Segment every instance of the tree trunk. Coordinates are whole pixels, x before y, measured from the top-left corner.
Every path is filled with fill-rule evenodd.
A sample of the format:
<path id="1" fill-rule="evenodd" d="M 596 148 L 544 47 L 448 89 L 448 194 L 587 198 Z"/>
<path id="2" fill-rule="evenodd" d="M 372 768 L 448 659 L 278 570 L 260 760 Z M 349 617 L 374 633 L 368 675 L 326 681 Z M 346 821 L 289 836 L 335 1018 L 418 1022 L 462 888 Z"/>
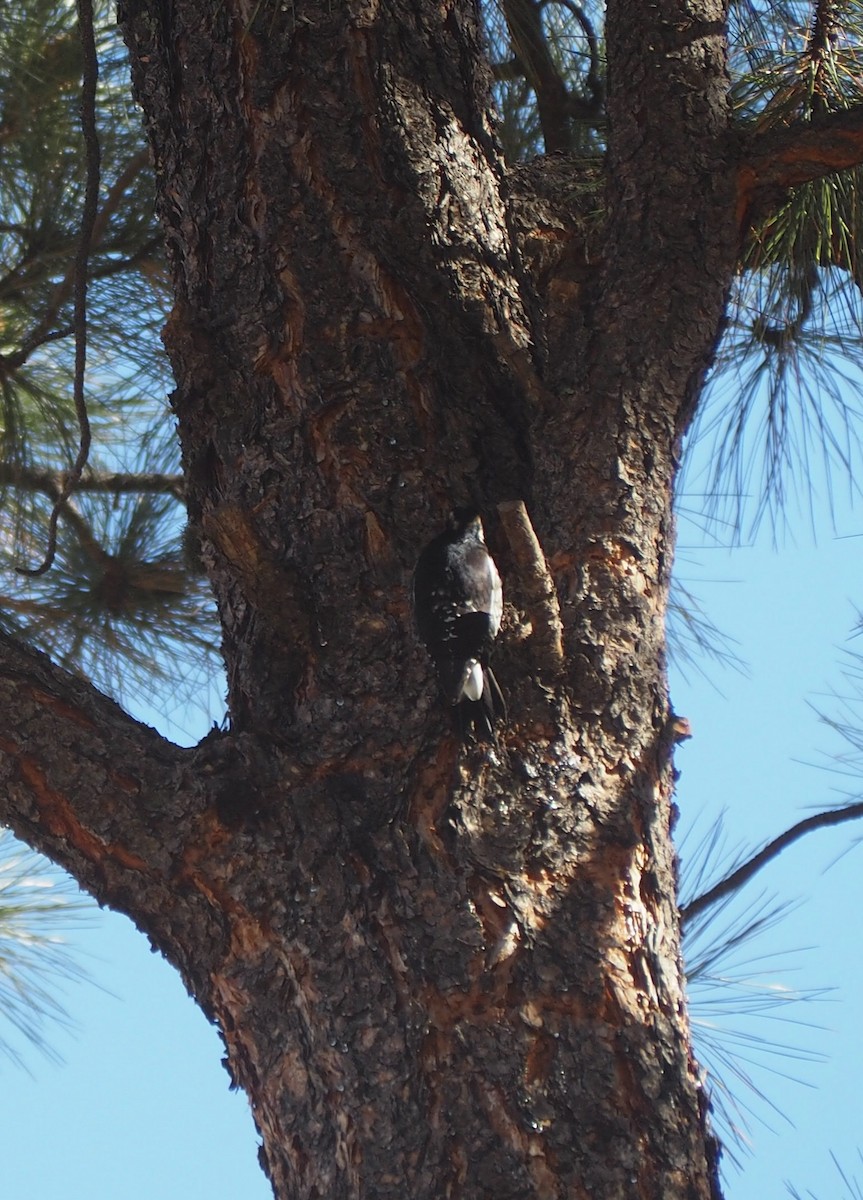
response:
<path id="1" fill-rule="evenodd" d="M 679 445 L 714 345 L 736 253 L 734 170 L 727 125 L 722 5 L 711 0 L 608 6 L 608 157 L 604 167 L 558 156 L 507 172 L 495 138 L 481 40 L 471 0 L 124 1 L 120 13 L 153 152 L 177 300 L 167 330 L 191 521 L 199 530 L 223 625 L 232 731 L 181 752 L 30 652 L 1 643 L 3 819 L 71 870 L 102 901 L 129 914 L 177 968 L 226 1041 L 230 1073 L 249 1094 L 277 1198 L 716 1198 L 715 1154 L 691 1049 L 683 994 L 671 839 L 674 720 L 666 693 L 664 620 L 673 541 L 671 498 Z M 413 562 L 456 504 L 481 508 L 508 602 L 494 666 L 510 708 L 498 747 L 459 745 L 437 694 L 431 664 L 412 633 L 408 590 Z"/>

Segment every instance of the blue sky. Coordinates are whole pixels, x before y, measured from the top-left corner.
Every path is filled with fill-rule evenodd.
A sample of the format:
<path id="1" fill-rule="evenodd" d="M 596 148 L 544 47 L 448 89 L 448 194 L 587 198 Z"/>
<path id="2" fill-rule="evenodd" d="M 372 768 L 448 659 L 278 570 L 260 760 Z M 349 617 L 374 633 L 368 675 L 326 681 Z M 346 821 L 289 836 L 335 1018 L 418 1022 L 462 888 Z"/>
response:
<path id="1" fill-rule="evenodd" d="M 825 519 L 816 544 L 807 533 L 797 544 L 774 549 L 766 529 L 755 545 L 733 551 L 700 551 L 690 569 L 682 554 L 681 568 L 722 630 L 736 640 L 747 671 L 712 673 L 722 692 L 695 678 L 673 680 L 674 706 L 691 720 L 694 737 L 678 750 L 680 826 L 703 823 L 724 810 L 728 842 L 755 848 L 811 812 L 834 805 L 859 788 L 859 780 L 838 771 L 833 756 L 849 749 L 819 718 L 812 705 L 832 716 L 840 711 L 834 692 L 850 693 L 841 676 L 845 651 L 863 648 L 862 639 L 849 639 L 862 598 L 860 519 L 845 508 L 838 513 L 835 532 Z M 862 1145 L 860 1083 L 863 1055 L 860 1027 L 863 980 L 860 920 L 862 850 L 854 847 L 863 827 L 854 824 L 810 834 L 763 871 L 741 894 L 737 911 L 750 910 L 763 892 L 801 904 L 776 927 L 748 948 L 754 978 L 798 989 L 834 988 L 829 997 L 785 1010 L 785 1021 L 761 1020 L 759 1032 L 765 1037 L 824 1055 L 824 1062 L 797 1062 L 788 1056 L 774 1056 L 777 1076 L 754 1071 L 755 1080 L 779 1110 L 754 1102 L 767 1125 L 751 1122 L 751 1153 L 742 1157 L 742 1171 L 726 1171 L 728 1200 L 760 1200 L 785 1193 L 781 1182 L 789 1179 L 803 1195 L 810 1189 L 825 1200 L 844 1194 L 829 1152 L 860 1178 L 857 1148 Z M 728 1014 L 728 1026 L 745 1025 Z"/>
<path id="2" fill-rule="evenodd" d="M 256 1162 L 256 1137 L 244 1095 L 230 1092 L 218 1036 L 188 998 L 178 978 L 125 918 L 95 911 L 91 926 L 73 937 L 96 984 L 69 984 L 64 995 L 77 1032 L 56 1031 L 53 1041 L 64 1060 L 60 1065 L 29 1054 L 30 1075 L 1 1061 L 0 1120 L 4 1198 L 36 1200 L 60 1194 L 71 1200 L 264 1200 L 271 1191 Z M 825 768 L 842 746 L 806 701 L 831 709 L 831 689 L 842 690 L 841 657 L 863 596 L 859 565 L 863 522 L 840 504 L 834 528 L 825 517 L 814 540 L 808 531 L 776 550 L 766 529 L 753 545 L 733 550 L 693 548 L 685 520 L 681 526 L 679 572 L 723 632 L 735 639 L 745 672 L 708 666 L 710 683 L 694 672 L 672 674 L 674 707 L 691 721 L 694 737 L 678 749 L 680 826 L 702 829 L 722 811 L 729 846 L 757 846 L 809 812 L 836 802 L 857 783 Z M 779 1076 L 753 1067 L 753 1079 L 780 1111 L 755 1101 L 754 1108 L 767 1121 L 751 1120 L 751 1152 L 726 1173 L 727 1200 L 758 1200 L 784 1196 L 784 1179 L 827 1200 L 844 1194 L 829 1152 L 860 1177 L 862 1040 L 859 1030 L 863 989 L 860 849 L 846 852 L 863 830 L 853 825 L 811 835 L 767 870 L 740 898 L 740 909 L 749 911 L 763 890 L 803 904 L 747 951 L 753 976 L 767 986 L 835 989 L 828 997 L 754 1026 L 757 1035 L 816 1052 L 824 1061 L 806 1062 L 775 1055 Z M 747 1025 L 729 1013 L 723 1020 L 731 1029 Z"/>
<path id="3" fill-rule="evenodd" d="M 91 930 L 75 938 L 96 986 L 78 983 L 66 989 L 66 1007 L 79 1026 L 74 1034 L 57 1034 L 52 1041 L 65 1060 L 59 1065 L 30 1054 L 27 1059 L 30 1075 L 2 1062 L 3 1086 L 0 1092 L 0 1144 L 3 1200 L 43 1200 L 61 1195 L 66 1200 L 266 1200 L 273 1195 L 256 1159 L 257 1139 L 245 1095 L 229 1092 L 229 1079 L 220 1062 L 223 1051 L 217 1035 L 185 993 L 179 978 L 124 917 L 100 912 Z"/>

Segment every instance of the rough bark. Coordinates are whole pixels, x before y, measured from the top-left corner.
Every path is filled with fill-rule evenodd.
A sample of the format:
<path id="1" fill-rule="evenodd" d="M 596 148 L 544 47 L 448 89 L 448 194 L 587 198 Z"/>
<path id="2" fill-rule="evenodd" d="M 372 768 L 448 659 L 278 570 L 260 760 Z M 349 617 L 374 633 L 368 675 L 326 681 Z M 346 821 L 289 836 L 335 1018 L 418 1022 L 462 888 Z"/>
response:
<path id="1" fill-rule="evenodd" d="M 793 187 L 860 164 L 863 159 L 863 105 L 821 116 L 814 120 L 787 126 L 769 127 L 746 138 L 738 166 L 738 220 L 743 228 L 750 216 L 772 210 Z"/>
<path id="2" fill-rule="evenodd" d="M 37 846 L 66 869 L 98 900 L 128 914 L 182 973 L 192 993 L 206 997 L 211 966 L 223 959 L 227 924 L 196 877 L 195 850 L 209 840 L 215 791 L 207 785 L 208 761 L 214 758 L 207 741 L 193 751 L 182 750 L 133 720 L 114 703 L 77 678 L 54 666 L 43 654 L 19 645 L 0 633 L 0 688 L 5 713 L 12 714 L 0 733 L 0 778 L 3 795 L 3 816 L 18 837 Z"/>
<path id="3" fill-rule="evenodd" d="M 863 158 L 863 104 L 824 115 L 803 124 L 769 128 L 750 137 L 741 160 L 739 184 L 743 198 L 751 196 L 752 192 L 786 189 L 843 169 L 858 166 Z"/>
<path id="4" fill-rule="evenodd" d="M 129 913 L 155 940 L 223 1033 L 233 1078 L 248 1091 L 277 1197 L 678 1199 L 717 1196 L 714 1150 L 690 1050 L 680 967 L 671 826 L 673 720 L 666 692 L 663 625 L 673 540 L 670 504 L 678 447 L 710 360 L 735 259 L 736 158 L 728 135 L 721 3 L 661 0 L 633 14 L 620 0 L 608 3 L 609 141 L 604 224 L 586 218 L 573 162 L 507 173 L 495 140 L 480 36 L 470 0 L 298 0 L 289 6 L 240 0 L 126 0 L 120 13 L 152 148 L 177 300 L 167 331 L 191 520 L 200 527 L 224 630 L 232 734 L 178 752 L 45 664 L 4 647 L 5 712 L 33 715 L 0 724 L 9 791 L 1 808 L 18 832 L 65 864 L 104 901 Z M 510 718 L 499 748 L 459 748 L 436 696 L 432 673 L 410 630 L 408 584 L 414 559 L 454 503 L 482 507 L 509 601 L 495 669 L 508 695 Z"/>

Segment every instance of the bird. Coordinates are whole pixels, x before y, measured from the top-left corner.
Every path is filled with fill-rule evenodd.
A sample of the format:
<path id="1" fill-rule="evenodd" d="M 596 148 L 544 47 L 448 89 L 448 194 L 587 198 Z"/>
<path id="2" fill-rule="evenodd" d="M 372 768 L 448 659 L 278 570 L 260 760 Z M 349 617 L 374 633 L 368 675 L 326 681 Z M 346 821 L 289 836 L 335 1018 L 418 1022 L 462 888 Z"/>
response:
<path id="1" fill-rule="evenodd" d="M 454 707 L 458 727 L 464 741 L 495 742 L 494 724 L 506 716 L 505 700 L 488 662 L 491 645 L 499 631 L 503 612 L 503 595 L 500 575 L 486 544 L 481 517 L 475 509 L 455 508 L 442 532 L 429 542 L 418 557 L 413 577 L 413 610 L 416 629 L 434 663 L 445 702 Z"/>

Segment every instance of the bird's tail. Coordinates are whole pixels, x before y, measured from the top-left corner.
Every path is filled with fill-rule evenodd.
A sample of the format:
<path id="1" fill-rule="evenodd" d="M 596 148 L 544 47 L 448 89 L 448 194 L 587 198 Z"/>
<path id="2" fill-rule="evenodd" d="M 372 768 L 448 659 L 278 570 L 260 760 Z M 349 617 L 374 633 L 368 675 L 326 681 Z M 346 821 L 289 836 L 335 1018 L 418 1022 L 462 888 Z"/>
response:
<path id="1" fill-rule="evenodd" d="M 506 705 L 503 694 L 489 665 L 483 664 L 483 687 L 479 699 L 474 700 L 464 696 L 456 706 L 456 717 L 460 735 L 465 743 L 474 742 L 496 744 L 495 724 L 506 720 Z"/>

